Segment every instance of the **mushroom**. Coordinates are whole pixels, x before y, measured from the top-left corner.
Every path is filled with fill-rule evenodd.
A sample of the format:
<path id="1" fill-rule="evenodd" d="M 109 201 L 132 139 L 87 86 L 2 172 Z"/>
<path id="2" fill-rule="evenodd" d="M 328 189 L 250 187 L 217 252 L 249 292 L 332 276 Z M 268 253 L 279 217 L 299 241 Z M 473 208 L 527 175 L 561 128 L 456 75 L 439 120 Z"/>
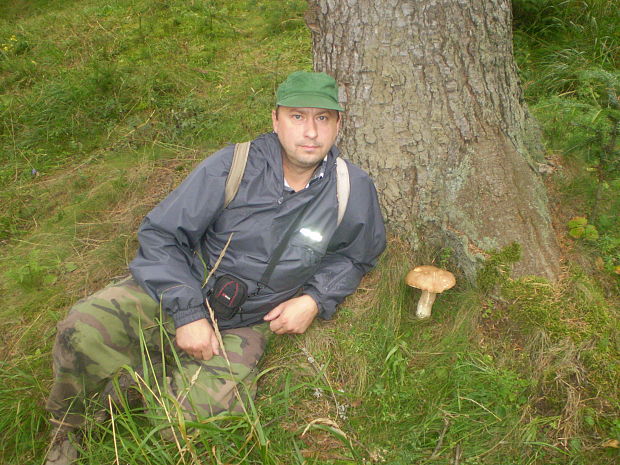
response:
<path id="1" fill-rule="evenodd" d="M 430 317 L 433 304 L 437 294 L 453 287 L 456 282 L 454 275 L 450 272 L 433 266 L 418 266 L 409 272 L 404 280 L 408 286 L 414 287 L 423 290 L 417 306 L 416 316 L 421 319 Z"/>

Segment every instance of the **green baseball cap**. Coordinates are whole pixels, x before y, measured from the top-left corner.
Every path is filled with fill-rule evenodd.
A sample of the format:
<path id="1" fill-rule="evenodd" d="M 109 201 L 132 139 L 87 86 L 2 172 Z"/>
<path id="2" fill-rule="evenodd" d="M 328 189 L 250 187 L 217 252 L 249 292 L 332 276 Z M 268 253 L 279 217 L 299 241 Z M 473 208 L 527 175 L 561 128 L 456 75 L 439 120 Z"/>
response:
<path id="1" fill-rule="evenodd" d="M 281 83 L 276 92 L 276 106 L 321 108 L 343 111 L 345 110 L 338 104 L 338 89 L 335 79 L 325 73 L 298 71 L 289 75 L 285 81 Z"/>

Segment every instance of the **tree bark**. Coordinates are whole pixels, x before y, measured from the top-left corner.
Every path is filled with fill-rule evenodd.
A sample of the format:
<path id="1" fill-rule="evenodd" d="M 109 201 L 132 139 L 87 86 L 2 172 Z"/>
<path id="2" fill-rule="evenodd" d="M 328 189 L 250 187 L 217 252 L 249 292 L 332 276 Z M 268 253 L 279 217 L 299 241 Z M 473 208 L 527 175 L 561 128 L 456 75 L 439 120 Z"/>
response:
<path id="1" fill-rule="evenodd" d="M 340 85 L 340 98 L 346 109 L 343 131 L 339 143 L 344 156 L 367 170 L 374 177 L 390 230 L 407 240 L 415 248 L 450 248 L 461 270 L 472 280 L 486 252 L 516 242 L 522 246 L 522 259 L 514 269 L 515 275 L 536 274 L 554 280 L 559 272 L 559 250 L 549 215 L 546 192 L 537 168 L 542 152 L 539 132 L 524 103 L 513 57 L 510 0 L 310 0 L 305 20 L 312 31 L 315 69 L 333 75 Z"/>

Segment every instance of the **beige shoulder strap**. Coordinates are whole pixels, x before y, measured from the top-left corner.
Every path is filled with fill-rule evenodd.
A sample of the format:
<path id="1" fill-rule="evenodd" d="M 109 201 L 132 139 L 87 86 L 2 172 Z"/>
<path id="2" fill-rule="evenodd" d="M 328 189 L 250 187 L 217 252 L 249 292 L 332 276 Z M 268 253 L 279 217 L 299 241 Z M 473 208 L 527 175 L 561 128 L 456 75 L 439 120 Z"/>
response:
<path id="1" fill-rule="evenodd" d="M 338 215 L 337 224 L 339 226 L 344 216 L 348 201 L 350 192 L 350 183 L 347 163 L 341 158 L 339 156 L 336 160 L 337 182 Z"/>
<path id="2" fill-rule="evenodd" d="M 231 167 L 225 185 L 225 193 L 224 208 L 227 207 L 237 194 L 245 169 L 251 143 L 250 141 L 236 144 L 235 147 Z"/>

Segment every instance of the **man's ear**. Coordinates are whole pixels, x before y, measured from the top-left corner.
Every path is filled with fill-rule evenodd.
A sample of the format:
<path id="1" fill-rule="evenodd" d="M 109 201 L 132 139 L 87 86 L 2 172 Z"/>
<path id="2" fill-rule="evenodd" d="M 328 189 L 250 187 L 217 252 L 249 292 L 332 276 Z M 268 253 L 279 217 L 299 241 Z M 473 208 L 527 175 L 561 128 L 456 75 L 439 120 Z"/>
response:
<path id="1" fill-rule="evenodd" d="M 277 109 L 273 109 L 275 110 L 272 110 L 272 122 L 273 132 L 277 134 L 278 122 L 279 124 L 278 118 Z"/>

